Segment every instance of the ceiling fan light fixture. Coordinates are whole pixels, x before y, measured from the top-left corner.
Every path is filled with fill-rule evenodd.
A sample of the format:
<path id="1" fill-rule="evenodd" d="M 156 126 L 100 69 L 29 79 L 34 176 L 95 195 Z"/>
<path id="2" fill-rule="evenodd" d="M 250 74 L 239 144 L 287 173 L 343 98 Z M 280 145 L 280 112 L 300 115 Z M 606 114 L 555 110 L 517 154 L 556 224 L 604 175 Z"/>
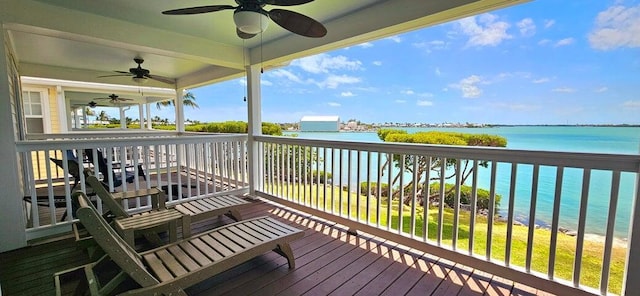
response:
<path id="1" fill-rule="evenodd" d="M 257 34 L 263 32 L 267 27 L 269 23 L 269 17 L 259 12 L 253 11 L 240 10 L 235 12 L 233 17 L 236 27 L 241 31 L 248 34 Z"/>
<path id="2" fill-rule="evenodd" d="M 145 84 L 147 81 L 147 79 L 143 77 L 138 77 L 134 76 L 133 78 L 132 76 L 132 80 L 137 83 L 140 84 Z"/>

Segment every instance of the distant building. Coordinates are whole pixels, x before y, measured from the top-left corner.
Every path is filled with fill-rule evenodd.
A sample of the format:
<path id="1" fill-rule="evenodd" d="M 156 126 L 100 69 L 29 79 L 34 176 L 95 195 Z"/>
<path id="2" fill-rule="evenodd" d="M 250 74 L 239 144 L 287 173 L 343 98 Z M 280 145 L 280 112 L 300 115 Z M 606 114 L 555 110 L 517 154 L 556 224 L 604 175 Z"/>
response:
<path id="1" fill-rule="evenodd" d="M 305 132 L 338 132 L 340 128 L 340 123 L 339 116 L 303 116 L 300 121 L 300 131 Z"/>

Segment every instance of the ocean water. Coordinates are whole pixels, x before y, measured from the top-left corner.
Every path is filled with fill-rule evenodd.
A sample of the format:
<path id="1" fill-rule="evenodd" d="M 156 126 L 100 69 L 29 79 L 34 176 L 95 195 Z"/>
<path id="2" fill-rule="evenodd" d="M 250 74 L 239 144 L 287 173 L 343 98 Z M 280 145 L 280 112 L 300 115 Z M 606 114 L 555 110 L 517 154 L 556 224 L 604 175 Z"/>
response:
<path id="1" fill-rule="evenodd" d="M 432 130 L 500 135 L 507 139 L 507 149 L 626 154 L 640 154 L 640 127 L 588 127 L 566 126 L 516 126 L 511 127 L 477 128 L 403 128 L 411 133 Z M 593 170 L 591 176 L 586 221 L 586 229 L 588 233 L 604 235 L 606 225 L 612 177 L 610 173 Z M 560 227 L 576 230 L 582 189 L 582 170 L 567 168 L 564 172 L 562 198 L 560 202 Z M 536 224 L 544 227 L 550 225 L 552 218 L 556 168 L 540 166 L 535 219 Z M 514 215 L 519 222 L 528 223 L 531 204 L 531 182 L 533 174 L 533 165 L 519 165 L 515 189 Z M 621 187 L 616 216 L 615 235 L 620 238 L 627 237 L 631 205 L 636 186 L 636 175 L 627 173 L 621 175 Z M 298 138 L 382 143 L 375 132 L 356 132 L 322 133 L 288 132 L 284 134 L 297 134 Z M 508 205 L 510 176 L 511 168 L 509 164 L 500 163 L 497 168 L 496 192 L 503 197 L 498 213 L 506 217 Z M 479 187 L 489 190 L 490 182 L 490 169 L 479 169 Z M 357 176 L 352 176 L 351 181 L 355 186 Z M 376 164 L 376 159 L 372 159 L 372 163 Z M 343 176 L 344 185 L 347 177 Z"/>

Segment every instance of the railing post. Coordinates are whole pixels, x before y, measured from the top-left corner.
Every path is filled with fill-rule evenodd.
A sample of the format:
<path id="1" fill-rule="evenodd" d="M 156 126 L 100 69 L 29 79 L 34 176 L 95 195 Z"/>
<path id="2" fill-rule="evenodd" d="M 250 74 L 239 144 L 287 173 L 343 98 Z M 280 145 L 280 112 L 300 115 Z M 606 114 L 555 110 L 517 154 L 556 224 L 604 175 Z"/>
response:
<path id="1" fill-rule="evenodd" d="M 247 79 L 247 90 L 248 96 L 247 100 L 248 122 L 248 130 L 247 149 L 248 155 L 249 193 L 254 196 L 257 188 L 261 189 L 261 184 L 262 178 L 259 173 L 262 166 L 259 147 L 258 143 L 254 141 L 254 136 L 258 136 L 262 134 L 261 107 L 260 69 L 260 65 L 246 65 Z"/>
<path id="2" fill-rule="evenodd" d="M 640 195 L 640 167 L 636 176 L 635 188 L 636 190 L 631 209 L 632 209 L 628 238 L 627 257 L 626 265 L 624 271 L 624 278 L 623 289 L 621 295 L 630 295 L 640 290 L 640 217 L 636 216 L 640 214 L 640 203 L 638 199 Z"/>

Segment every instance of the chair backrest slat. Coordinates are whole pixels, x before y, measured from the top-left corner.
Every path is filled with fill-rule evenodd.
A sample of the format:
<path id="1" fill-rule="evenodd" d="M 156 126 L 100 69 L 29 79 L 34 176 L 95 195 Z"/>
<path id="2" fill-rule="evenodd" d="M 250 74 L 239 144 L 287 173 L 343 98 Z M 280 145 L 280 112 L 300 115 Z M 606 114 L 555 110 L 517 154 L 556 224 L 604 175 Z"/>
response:
<path id="1" fill-rule="evenodd" d="M 130 216 L 118 202 L 113 198 L 111 194 L 103 185 L 94 175 L 89 175 L 86 179 L 86 181 L 89 185 L 94 191 L 101 199 L 105 206 L 117 217 L 128 217 Z"/>

